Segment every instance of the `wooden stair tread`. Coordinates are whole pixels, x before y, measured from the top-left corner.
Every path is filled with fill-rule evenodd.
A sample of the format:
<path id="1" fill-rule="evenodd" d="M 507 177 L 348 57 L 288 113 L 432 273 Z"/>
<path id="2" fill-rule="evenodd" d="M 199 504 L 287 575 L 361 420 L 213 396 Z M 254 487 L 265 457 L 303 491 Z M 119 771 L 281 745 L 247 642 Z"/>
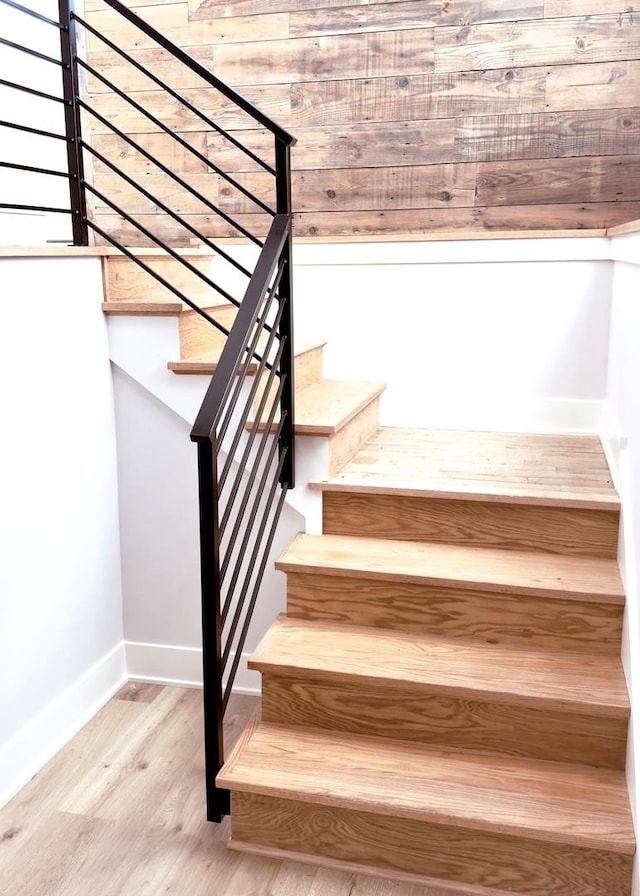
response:
<path id="1" fill-rule="evenodd" d="M 218 777 L 217 784 L 232 790 L 364 811 L 401 818 L 410 818 L 554 843 L 561 843 L 631 855 L 636 850 L 624 773 L 582 766 L 429 748 L 342 734 L 336 735 L 255 722 L 240 739 Z"/>
<path id="2" fill-rule="evenodd" d="M 171 316 L 180 314 L 185 306 L 178 302 L 161 301 L 155 302 L 109 301 L 102 303 L 102 311 L 108 315 L 116 315 L 137 316 L 141 315 L 154 316 Z"/>
<path id="3" fill-rule="evenodd" d="M 330 436 L 336 434 L 362 410 L 381 395 L 385 388 L 385 384 L 377 382 L 323 379 L 298 393 L 296 397 L 295 422 L 295 430 L 297 434 Z"/>
<path id="4" fill-rule="evenodd" d="M 595 436 L 572 434 L 520 434 L 478 433 L 380 428 L 332 480 L 316 483 L 311 486 L 327 491 L 343 491 L 458 498 L 462 495 L 468 500 L 489 500 L 542 505 L 612 509 L 619 507 L 619 498 L 614 488 L 599 439 Z"/>
<path id="5" fill-rule="evenodd" d="M 302 679 L 361 682 L 391 691 L 397 685 L 419 691 L 426 688 L 486 702 L 517 703 L 550 709 L 626 718 L 629 713 L 629 702 L 621 664 L 618 658 L 524 648 L 510 644 L 492 644 L 434 635 L 422 635 L 279 616 L 249 660 L 250 668 L 279 675 L 295 676 Z"/>
<path id="6" fill-rule="evenodd" d="M 467 546 L 336 535 L 302 535 L 297 536 L 277 561 L 276 568 L 285 572 L 314 572 L 318 574 L 391 580 L 419 583 L 430 581 L 451 585 L 460 589 L 481 587 L 495 592 L 524 593 L 532 595 L 600 601 L 623 605 L 624 591 L 616 560 Z"/>
<path id="7" fill-rule="evenodd" d="M 212 375 L 216 369 L 226 341 L 224 335 L 220 334 L 220 344 L 205 352 L 186 356 L 176 361 L 170 361 L 167 365 L 168 369 L 177 374 L 187 375 L 192 374 L 207 374 Z M 325 339 L 294 342 L 294 357 L 297 359 L 312 351 L 322 348 L 326 343 Z M 251 373 L 255 372 L 257 365 L 249 369 Z"/>

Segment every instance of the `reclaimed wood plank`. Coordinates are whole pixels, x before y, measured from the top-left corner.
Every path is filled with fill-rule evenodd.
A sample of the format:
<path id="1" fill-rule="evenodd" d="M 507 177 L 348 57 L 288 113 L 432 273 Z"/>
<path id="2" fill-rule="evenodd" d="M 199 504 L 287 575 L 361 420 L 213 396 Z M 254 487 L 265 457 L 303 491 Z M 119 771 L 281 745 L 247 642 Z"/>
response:
<path id="1" fill-rule="evenodd" d="M 511 159 L 537 159 L 582 156 L 637 155 L 638 138 L 640 134 L 640 108 L 632 107 L 618 110 L 599 109 L 582 112 L 558 112 L 537 114 L 479 116 L 456 119 L 455 128 L 455 158 L 460 161 L 485 161 Z"/>
<path id="2" fill-rule="evenodd" d="M 476 203 L 481 206 L 511 206 L 544 203 L 557 203 L 570 202 L 577 195 L 582 195 L 584 202 L 600 201 L 608 202 L 640 200 L 640 156 L 604 156 L 599 158 L 538 160 L 529 160 L 522 162 L 480 163 L 477 167 L 477 178 L 475 187 Z"/>
<path id="3" fill-rule="evenodd" d="M 554 66 L 549 69 L 544 88 L 546 110 L 551 111 L 614 109 L 627 107 L 630 97 L 637 96 L 640 91 L 640 60 L 616 60 L 611 62 L 578 64 L 565 66 Z"/>
<path id="4" fill-rule="evenodd" d="M 217 0 L 189 0 L 190 19 L 195 20 L 204 18 L 227 17 L 271 13 L 286 12 L 308 9 L 344 7 L 352 5 L 363 4 L 368 0 L 228 0 L 224 2 Z"/>
<path id="5" fill-rule="evenodd" d="M 240 42 L 284 39 L 289 36 L 289 13 L 208 19 L 189 21 L 187 4 L 184 2 L 145 7 L 140 14 L 143 19 L 166 35 L 179 46 L 185 48 L 202 46 L 211 43 L 236 43 Z M 157 47 L 157 43 L 110 8 L 103 8 L 98 11 L 91 11 L 86 18 L 87 22 L 125 50 Z M 89 33 L 88 44 L 90 49 L 104 46 L 98 39 Z"/>
<path id="6" fill-rule="evenodd" d="M 433 29 L 415 29 L 403 31 L 360 35 L 352 34 L 263 42 L 249 42 L 244 44 L 242 53 L 233 45 L 220 44 L 215 50 L 215 70 L 217 75 L 237 87 L 247 84 L 293 83 L 315 79 L 343 80 L 352 77 L 377 77 L 396 74 L 400 70 L 405 74 L 418 74 L 433 68 Z"/>
<path id="7" fill-rule="evenodd" d="M 627 16 L 640 11 L 640 7 L 637 3 L 631 4 L 617 0 L 544 0 L 544 14 L 545 18 L 568 16 L 581 16 L 596 15 L 604 13 L 616 13 Z"/>
<path id="8" fill-rule="evenodd" d="M 403 0 L 394 3 L 372 2 L 366 5 L 353 5 L 334 8 L 328 16 L 326 9 L 298 10 L 291 13 L 290 36 L 295 37 L 342 33 L 361 33 L 369 31 L 376 32 L 444 25 L 459 25 L 506 20 L 540 18 L 543 14 L 543 0 L 494 0 L 490 2 L 470 0 L 461 0 L 455 3 L 443 3 L 439 0 Z"/>
<path id="9" fill-rule="evenodd" d="M 491 70 L 478 72 L 405 74 L 373 79 L 359 78 L 344 80 L 299 82 L 291 85 L 289 126 L 297 131 L 306 126 L 321 125 L 335 128 L 337 140 L 345 125 L 362 122 L 419 121 L 425 119 L 452 118 L 463 115 L 488 114 L 498 106 L 502 112 L 545 112 L 545 84 L 549 70 L 538 68 Z"/>
<path id="10" fill-rule="evenodd" d="M 471 206 L 474 202 L 475 170 L 474 165 L 434 165 L 434 166 L 367 169 L 338 169 L 294 171 L 292 175 L 292 190 L 295 197 L 295 207 L 299 212 L 379 209 Z M 255 210 L 255 204 L 221 179 L 219 187 L 219 204 L 222 209 L 233 214 L 250 213 Z M 273 178 L 266 173 L 244 177 L 242 183 L 265 202 L 273 198 Z"/>
<path id="11" fill-rule="evenodd" d="M 154 49 L 133 49 L 129 54 L 135 61 L 155 74 L 176 90 L 186 88 L 202 88 L 205 84 L 202 78 L 187 67 L 177 62 L 174 56 L 161 48 Z M 159 89 L 147 76 L 114 52 L 106 50 L 90 54 L 90 65 L 118 88 L 127 92 L 139 90 L 151 91 Z M 206 68 L 214 72 L 214 46 L 192 47 L 191 55 Z M 87 87 L 90 97 L 112 90 L 98 78 L 87 73 Z"/>
<path id="12" fill-rule="evenodd" d="M 292 149 L 292 165 L 295 170 L 334 168 L 360 168 L 421 165 L 450 161 L 455 137 L 456 123 L 453 118 L 428 121 L 353 124 L 341 128 L 339 138 L 332 127 L 296 129 L 298 142 Z M 226 171 L 256 171 L 255 163 L 221 136 L 211 132 L 207 137 L 207 152 Z M 244 145 L 262 158 L 269 159 L 266 153 L 272 152 L 272 138 L 263 131 L 230 132 L 242 141 Z"/>
<path id="13" fill-rule="evenodd" d="M 592 16 L 547 20 L 471 25 L 458 27 L 435 28 L 435 47 L 434 54 L 435 72 L 458 71 L 546 64 L 551 65 L 631 59 L 637 58 L 640 38 L 640 20 L 633 16 L 596 15 Z"/>

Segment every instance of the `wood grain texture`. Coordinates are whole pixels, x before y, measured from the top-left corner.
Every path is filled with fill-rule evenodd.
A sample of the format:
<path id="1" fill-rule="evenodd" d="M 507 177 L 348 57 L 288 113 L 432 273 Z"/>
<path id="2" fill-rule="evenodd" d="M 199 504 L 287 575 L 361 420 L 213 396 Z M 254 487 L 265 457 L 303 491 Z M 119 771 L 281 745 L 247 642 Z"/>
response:
<path id="1" fill-rule="evenodd" d="M 228 851 L 229 820 L 218 827 L 205 820 L 203 773 L 201 692 L 130 682 L 0 812 L 0 870 L 3 896 L 107 896 L 151 896 L 165 891 L 177 896 L 209 896 L 217 891 L 228 896 L 301 896 L 447 896 L 442 890 L 429 886 L 372 879 L 362 873 L 303 866 L 295 861 L 252 856 Z M 232 695 L 225 723 L 225 736 L 231 746 L 258 705 L 257 698 Z M 83 809 L 80 799 L 84 786 L 92 792 Z M 112 801 L 100 803 L 100 794 Z M 104 819 L 101 808 L 110 811 Z"/>
<path id="2" fill-rule="evenodd" d="M 293 154 L 296 233 L 312 239 L 449 232 L 464 234 L 495 230 L 598 229 L 617 226 L 640 216 L 637 182 L 638 107 L 632 104 L 640 82 L 638 17 L 631 6 L 614 1 L 578 3 L 574 0 L 526 0 L 489 2 L 418 0 L 364 3 L 359 0 L 250 0 L 154 3 L 131 1 L 138 11 L 299 138 Z M 187 74 L 132 27 L 119 27 L 113 13 L 91 2 L 88 15 L 122 43 L 135 59 L 149 65 L 217 122 L 271 158 L 270 140 L 254 133 L 252 121 L 199 79 Z M 149 80 L 91 40 L 89 62 L 177 133 L 203 146 L 206 126 L 177 100 L 162 96 Z M 89 90 L 97 111 L 109 122 L 153 145 L 165 165 L 188 176 L 205 172 L 199 160 L 151 132 L 154 127 L 125 102 L 108 97 L 105 85 L 90 75 Z M 235 175 L 247 172 L 247 160 L 215 136 L 209 138 L 208 153 Z M 236 236 L 221 219 L 205 214 L 194 219 L 208 237 Z M 101 220 L 127 241 L 137 238 L 123 222 L 98 210 Z M 91 117 L 96 146 L 114 144 L 107 124 Z M 242 216 L 250 211 L 239 196 L 224 193 L 222 203 Z M 167 222 L 161 237 L 184 246 L 185 235 Z M 122 160 L 144 171 L 149 165 L 126 146 Z M 170 190 L 167 197 L 189 215 L 198 212 Z M 125 189 L 120 195 L 125 203 L 141 203 Z"/>
<path id="3" fill-rule="evenodd" d="M 375 689 L 391 699 L 397 688 L 406 695 L 412 693 L 417 699 L 438 694 L 462 700 L 493 702 L 520 707 L 529 706 L 543 714 L 545 710 L 624 721 L 628 720 L 629 704 L 620 658 L 588 656 L 508 645 L 449 638 L 433 634 L 425 635 L 298 619 L 280 616 L 250 658 L 250 667 L 265 674 L 320 683 L 328 682 L 362 689 L 364 702 L 375 700 Z M 397 729 L 397 739 L 402 739 L 402 727 Z M 614 735 L 619 740 L 621 728 Z"/>
<path id="4" fill-rule="evenodd" d="M 110 256 L 103 259 L 103 278 L 106 302 L 163 303 L 175 304 L 177 300 L 176 294 L 162 284 L 150 273 L 141 268 L 138 264 L 123 256 Z M 213 290 L 200 275 L 208 278 L 212 276 L 212 256 L 198 251 L 192 255 L 186 254 L 183 265 L 170 256 L 143 258 L 144 264 L 180 292 L 200 306 L 211 300 Z"/>
<path id="5" fill-rule="evenodd" d="M 560 554 L 612 559 L 616 557 L 619 517 L 618 511 L 541 507 L 486 501 L 445 499 L 392 495 L 340 492 L 324 492 L 323 499 L 323 531 L 329 534 L 384 538 L 408 538 L 412 540 L 500 548 L 508 550 L 543 551 Z"/>
<path id="6" fill-rule="evenodd" d="M 561 844 L 607 850 L 617 855 L 634 855 L 633 829 L 628 814 L 628 797 L 623 773 L 612 770 L 480 754 L 451 752 L 409 744 L 386 742 L 384 748 L 374 739 L 341 734 L 334 735 L 261 723 L 238 743 L 217 780 L 224 786 L 252 793 L 374 813 L 391 818 L 433 821 L 475 830 L 531 838 L 546 844 Z"/>
<path id="7" fill-rule="evenodd" d="M 433 633 L 454 637 L 478 639 L 490 643 L 538 646 L 544 649 L 573 651 L 618 656 L 621 642 L 622 605 L 559 597 L 537 597 L 524 594 L 494 593 L 478 585 L 473 589 L 442 585 L 427 581 L 421 584 L 350 576 L 323 575 L 315 571 L 307 573 L 302 571 L 287 573 L 287 614 L 299 618 L 377 627 L 428 634 Z"/>
<path id="8" fill-rule="evenodd" d="M 486 699 L 472 699 L 412 690 L 398 685 L 390 692 L 353 681 L 312 680 L 305 676 L 280 676 L 270 671 L 262 675 L 262 721 L 281 725 L 369 736 L 381 739 L 381 750 L 386 739 L 438 746 L 453 750 L 468 750 L 549 761 L 582 763 L 607 768 L 624 769 L 626 752 L 627 726 L 626 719 L 607 720 L 581 713 L 538 709 Z"/>
<path id="9" fill-rule="evenodd" d="M 630 892 L 631 858 L 610 855 L 605 851 L 579 850 L 547 843 L 542 850 L 537 844 L 507 836 L 447 827 L 416 821 L 398 826 L 395 819 L 355 810 L 340 810 L 254 794 L 233 793 L 234 838 L 273 850 L 278 857 L 307 855 L 307 862 L 318 854 L 345 867 L 374 868 L 381 872 L 416 875 L 415 880 L 429 878 L 445 886 L 448 880 L 453 886 L 448 892 L 478 896 L 508 896 L 515 893 L 522 896 L 617 896 Z M 394 892 L 381 888 L 380 896 Z"/>
<path id="10" fill-rule="evenodd" d="M 551 28 L 548 21 L 527 21 L 443 27 L 436 30 L 435 47 L 435 71 L 459 71 L 546 64 L 554 65 L 636 58 L 640 31 L 640 24 L 632 14 L 622 15 L 596 15 L 555 20 Z"/>
<path id="11" fill-rule="evenodd" d="M 429 583 L 473 591 L 478 587 L 495 592 L 604 602 L 619 606 L 624 603 L 624 590 L 615 558 L 599 559 L 545 552 L 536 555 L 532 566 L 530 552 L 495 548 L 399 540 L 333 535 L 324 532 L 323 536 L 299 534 L 275 565 L 284 572 L 300 572 L 415 583 L 419 585 Z"/>
<path id="12" fill-rule="evenodd" d="M 335 478 L 316 486 L 328 490 L 351 489 L 355 491 L 360 488 L 410 495 L 454 496 L 457 492 L 469 500 L 475 495 L 488 499 L 506 497 L 515 502 L 598 508 L 619 508 L 619 501 L 599 438 L 591 435 L 571 434 L 465 432 L 444 430 L 415 430 L 399 427 L 381 427 Z"/>
<path id="13" fill-rule="evenodd" d="M 341 35 L 280 41 L 244 43 L 241 55 L 236 46 L 222 44 L 215 50 L 216 73 L 223 79 L 238 86 L 259 83 L 292 83 L 316 78 L 325 80 L 340 79 L 347 77 L 380 77 L 396 73 L 399 67 L 407 74 L 420 73 L 433 67 L 433 30 L 418 30 L 379 32 L 374 35 Z"/>
<path id="14" fill-rule="evenodd" d="M 543 11 L 543 0 L 523 0 L 519 3 L 502 0 L 493 3 L 464 1 L 448 4 L 433 0 L 402 0 L 402 2 L 386 3 L 382 2 L 335 8 L 328 17 L 325 10 L 302 10 L 292 12 L 290 18 L 290 37 L 339 33 L 400 30 L 440 25 L 458 25 L 482 22 L 542 17 Z"/>
<path id="15" fill-rule="evenodd" d="M 313 384 L 300 393 L 296 409 L 296 431 L 301 434 L 334 436 L 371 404 L 376 403 L 384 388 L 384 384 L 364 381 L 323 380 L 319 383 Z"/>

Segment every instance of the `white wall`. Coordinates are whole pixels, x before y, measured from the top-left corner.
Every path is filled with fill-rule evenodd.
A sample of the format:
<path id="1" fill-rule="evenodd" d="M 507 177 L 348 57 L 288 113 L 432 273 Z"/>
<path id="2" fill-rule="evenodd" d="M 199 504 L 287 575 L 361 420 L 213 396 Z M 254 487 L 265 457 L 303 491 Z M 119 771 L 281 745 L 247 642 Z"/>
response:
<path id="1" fill-rule="evenodd" d="M 640 234 L 614 237 L 612 248 L 614 261 L 611 331 L 607 396 L 603 417 L 603 433 L 623 508 L 619 559 L 627 596 L 623 658 L 632 704 L 632 713 L 627 768 L 637 831 L 640 823 L 640 713 L 637 706 L 640 695 L 640 513 Z M 640 893 L 640 869 L 636 868 L 635 893 Z"/>
<path id="2" fill-rule="evenodd" d="M 105 322 L 101 310 L 101 275 L 99 259 L 4 259 L 0 259 L 0 388 L 2 392 L 2 434 L 0 452 L 0 804 L 17 790 L 98 708 L 125 679 L 117 501 L 114 411 Z"/>
<path id="3" fill-rule="evenodd" d="M 67 179 L 0 168 L 0 194 L 2 202 L 52 207 L 70 208 Z M 68 241 L 71 237 L 70 215 L 31 213 L 27 215 L 0 210 L 0 245 L 40 245 L 48 241 Z M 65 143 L 0 126 L 0 161 L 11 162 L 63 171 L 67 167 Z M 4 120 L 60 134 L 64 132 L 64 115 L 62 105 L 6 87 L 0 87 L 0 106 Z M 55 96 L 62 96 L 61 68 L 3 45 L 0 54 L 0 78 L 19 83 Z M 60 56 L 59 34 L 56 29 L 0 3 L 0 33 L 9 40 L 55 58 Z M 30 0 L 26 5 L 52 18 L 57 18 L 57 4 L 48 0 Z"/>
<path id="4" fill-rule="evenodd" d="M 320 244 L 296 240 L 294 246 L 295 332 L 299 338 L 326 336 L 325 375 L 331 378 L 369 379 L 387 382 L 381 410 L 383 425 L 443 428 L 514 430 L 597 430 L 606 389 L 608 336 L 612 270 L 609 239 L 597 238 L 496 239 L 389 243 L 384 242 Z M 236 247 L 233 251 L 243 263 L 250 264 L 251 249 Z"/>
<path id="5" fill-rule="evenodd" d="M 525 429 L 595 429 L 606 386 L 607 344 L 611 274 L 607 240 L 531 240 L 360 245 L 317 248 L 307 245 L 295 248 L 296 332 L 320 331 L 328 336 L 325 373 L 330 377 L 384 380 L 388 386 L 382 400 L 382 421 L 384 425 L 440 428 Z"/>
<path id="6" fill-rule="evenodd" d="M 119 367 L 114 367 L 114 384 L 116 401 L 125 633 L 128 671 L 131 677 L 173 683 L 200 684 L 202 675 L 197 463 L 196 446 L 189 440 L 190 424 Z M 273 570 L 273 562 L 304 524 L 293 510 L 285 508 L 264 577 L 261 595 L 251 627 L 237 681 L 238 690 L 259 691 L 259 675 L 246 671 L 246 659 L 277 613 L 284 610 L 284 575 Z"/>

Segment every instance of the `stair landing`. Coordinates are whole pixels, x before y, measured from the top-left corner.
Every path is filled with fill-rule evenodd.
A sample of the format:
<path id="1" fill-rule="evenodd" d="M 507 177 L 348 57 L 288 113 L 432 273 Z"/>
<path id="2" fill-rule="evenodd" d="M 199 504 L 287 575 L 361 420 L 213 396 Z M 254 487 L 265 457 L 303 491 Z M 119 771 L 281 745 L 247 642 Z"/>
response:
<path id="1" fill-rule="evenodd" d="M 504 498 L 521 503 L 552 504 L 619 507 L 619 502 L 598 436 L 593 435 L 472 432 L 397 428 L 380 428 L 331 481 L 315 484 L 324 490 L 370 491 L 408 495 L 458 496 L 464 494 L 469 499 L 499 500 Z"/>

